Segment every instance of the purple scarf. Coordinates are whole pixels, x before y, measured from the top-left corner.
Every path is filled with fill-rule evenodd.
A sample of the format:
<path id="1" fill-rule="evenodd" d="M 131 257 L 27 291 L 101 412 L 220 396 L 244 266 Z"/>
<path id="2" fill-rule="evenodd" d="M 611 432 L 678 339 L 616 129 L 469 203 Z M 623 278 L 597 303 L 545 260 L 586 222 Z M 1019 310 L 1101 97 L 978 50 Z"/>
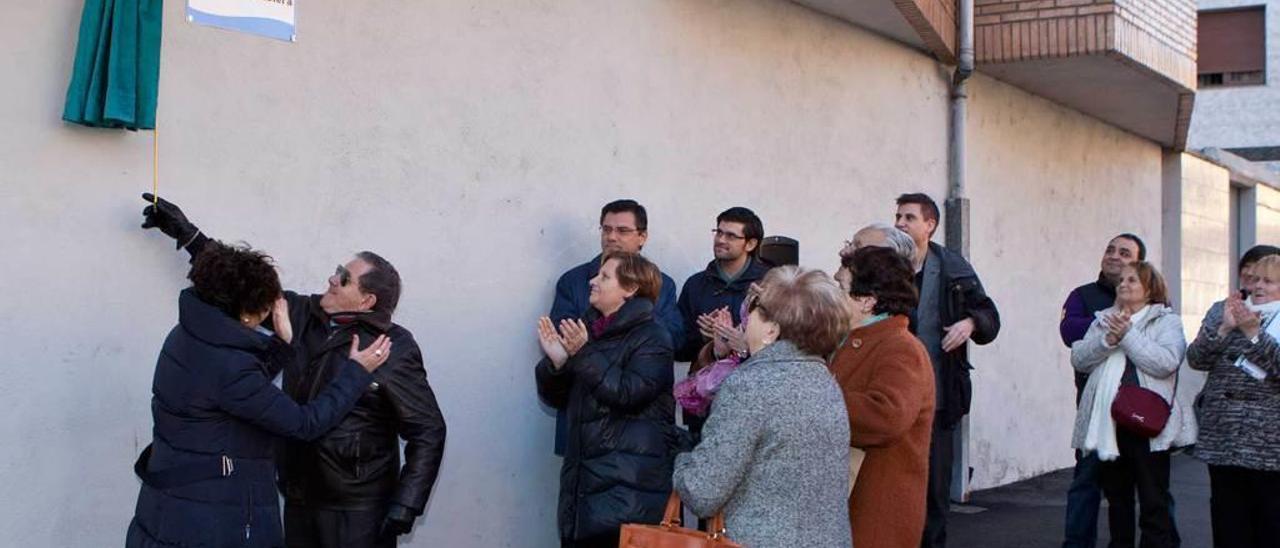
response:
<path id="1" fill-rule="evenodd" d="M 591 323 L 589 327 L 592 338 L 597 338 L 601 337 L 611 324 L 613 321 L 617 313 L 607 316 L 602 316 Z"/>

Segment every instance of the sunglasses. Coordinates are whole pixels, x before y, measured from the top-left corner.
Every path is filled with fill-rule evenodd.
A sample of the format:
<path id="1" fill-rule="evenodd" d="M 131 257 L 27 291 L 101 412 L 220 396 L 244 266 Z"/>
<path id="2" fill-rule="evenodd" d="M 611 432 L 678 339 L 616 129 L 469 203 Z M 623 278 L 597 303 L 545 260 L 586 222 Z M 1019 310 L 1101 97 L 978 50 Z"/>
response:
<path id="1" fill-rule="evenodd" d="M 344 265 L 338 265 L 335 271 L 334 275 L 338 277 L 339 281 L 339 285 L 345 287 L 350 283 L 351 279 L 351 275 Z"/>

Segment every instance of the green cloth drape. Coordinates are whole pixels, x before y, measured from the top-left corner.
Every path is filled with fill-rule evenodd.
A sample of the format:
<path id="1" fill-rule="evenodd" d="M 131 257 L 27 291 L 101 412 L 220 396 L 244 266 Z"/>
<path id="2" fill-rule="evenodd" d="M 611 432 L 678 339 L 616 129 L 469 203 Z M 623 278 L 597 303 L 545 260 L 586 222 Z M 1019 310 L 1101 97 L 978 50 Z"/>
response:
<path id="1" fill-rule="evenodd" d="M 163 0 L 86 0 L 82 14 L 74 67 L 67 93 L 63 119 L 69 122 L 96 127 L 139 129 L 154 129 L 157 105 Z"/>

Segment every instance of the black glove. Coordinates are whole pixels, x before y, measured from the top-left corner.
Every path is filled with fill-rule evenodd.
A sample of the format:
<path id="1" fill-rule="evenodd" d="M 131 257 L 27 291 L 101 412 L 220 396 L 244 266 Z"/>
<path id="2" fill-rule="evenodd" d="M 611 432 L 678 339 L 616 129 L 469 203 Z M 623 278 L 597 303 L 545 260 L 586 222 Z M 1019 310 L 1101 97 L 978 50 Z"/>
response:
<path id="1" fill-rule="evenodd" d="M 393 538 L 410 533 L 417 515 L 409 508 L 399 504 L 392 503 L 382 524 L 380 533 L 380 537 L 385 538 Z"/>
<path id="2" fill-rule="evenodd" d="M 142 198 L 150 204 L 143 210 L 144 221 L 141 227 L 145 229 L 156 227 L 163 233 L 176 240 L 176 245 L 178 249 L 191 242 L 199 231 L 197 227 L 189 221 L 180 208 L 174 204 L 162 198 L 157 200 L 151 193 L 143 193 Z"/>

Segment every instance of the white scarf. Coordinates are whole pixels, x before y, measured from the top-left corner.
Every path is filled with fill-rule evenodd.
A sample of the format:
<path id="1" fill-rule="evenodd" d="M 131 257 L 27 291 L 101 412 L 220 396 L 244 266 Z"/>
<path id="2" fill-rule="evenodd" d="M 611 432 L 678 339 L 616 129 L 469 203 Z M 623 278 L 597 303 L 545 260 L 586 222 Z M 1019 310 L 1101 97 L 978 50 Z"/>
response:
<path id="1" fill-rule="evenodd" d="M 1106 360 L 1095 373 L 1099 376 L 1095 391 L 1090 418 L 1084 441 L 1084 449 L 1096 451 L 1099 459 L 1103 461 L 1112 461 L 1119 457 L 1119 452 L 1115 425 L 1111 415 L 1111 408 L 1122 380 L 1127 361 L 1124 353 L 1117 345 L 1108 356 Z M 1130 330 L 1138 329 L 1153 308 L 1149 304 L 1130 317 Z M 1104 312 L 1100 312 L 1098 322 Z"/>
<path id="2" fill-rule="evenodd" d="M 1280 322 L 1274 321 L 1280 311 L 1280 301 L 1273 301 L 1259 305 L 1254 305 L 1251 296 L 1246 302 L 1247 307 L 1252 311 L 1260 313 L 1265 332 L 1280 341 Z M 1260 367 L 1246 359 L 1243 354 L 1237 360 L 1235 365 L 1256 380 L 1265 380 L 1268 374 Z"/>

